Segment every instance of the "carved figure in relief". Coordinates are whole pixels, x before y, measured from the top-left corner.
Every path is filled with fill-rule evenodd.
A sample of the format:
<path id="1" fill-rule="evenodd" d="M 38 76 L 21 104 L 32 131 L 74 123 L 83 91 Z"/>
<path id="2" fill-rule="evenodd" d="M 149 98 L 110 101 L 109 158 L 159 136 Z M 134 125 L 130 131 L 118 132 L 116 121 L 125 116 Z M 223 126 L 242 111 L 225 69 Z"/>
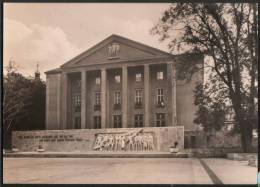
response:
<path id="1" fill-rule="evenodd" d="M 120 136 L 119 135 L 115 135 L 115 144 L 114 149 L 117 150 L 119 149 L 120 145 Z"/>
<path id="2" fill-rule="evenodd" d="M 102 143 L 103 145 L 102 141 L 103 137 L 100 135 L 98 135 L 96 139 L 95 146 L 94 145 L 94 150 L 102 150 Z"/>
<path id="3" fill-rule="evenodd" d="M 128 146 L 129 151 L 130 150 L 134 150 L 134 142 L 133 138 L 135 137 L 131 136 L 128 136 L 127 138 Z"/>
<path id="4" fill-rule="evenodd" d="M 121 148 L 121 150 L 125 150 L 125 137 L 124 136 L 120 136 Z"/>
<path id="5" fill-rule="evenodd" d="M 108 139 L 108 146 L 109 150 L 113 150 L 114 142 L 114 138 L 111 134 Z"/>
<path id="6" fill-rule="evenodd" d="M 119 53 L 120 47 L 120 45 L 116 43 L 114 43 L 108 46 L 108 53 L 109 57 L 117 57 Z"/>

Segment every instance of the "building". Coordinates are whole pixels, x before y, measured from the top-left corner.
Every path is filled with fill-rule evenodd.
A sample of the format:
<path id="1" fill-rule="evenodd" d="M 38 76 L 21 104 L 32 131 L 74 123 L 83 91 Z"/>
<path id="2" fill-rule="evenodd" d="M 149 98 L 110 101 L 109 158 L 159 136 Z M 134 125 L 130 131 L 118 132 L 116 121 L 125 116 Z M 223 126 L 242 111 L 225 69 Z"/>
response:
<path id="1" fill-rule="evenodd" d="M 47 81 L 46 88 L 46 129 L 84 129 L 117 128 L 152 127 L 177 126 L 184 126 L 184 130 L 194 130 L 196 126 L 193 121 L 196 110 L 193 97 L 193 91 L 197 82 L 203 81 L 203 72 L 196 73 L 189 82 L 181 81 L 176 79 L 176 64 L 188 60 L 192 63 L 199 62 L 202 66 L 204 58 L 202 54 L 176 55 L 172 55 L 163 51 L 117 35 L 112 35 L 88 50 L 77 56 L 57 69 L 46 72 Z"/>

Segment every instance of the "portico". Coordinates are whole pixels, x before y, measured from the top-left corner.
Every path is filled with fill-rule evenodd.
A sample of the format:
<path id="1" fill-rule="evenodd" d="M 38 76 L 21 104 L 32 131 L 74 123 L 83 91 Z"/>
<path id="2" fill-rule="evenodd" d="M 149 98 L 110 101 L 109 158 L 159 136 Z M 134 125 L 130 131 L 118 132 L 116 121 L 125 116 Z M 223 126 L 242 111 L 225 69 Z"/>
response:
<path id="1" fill-rule="evenodd" d="M 70 129 L 79 128 L 83 129 L 102 128 L 130 128 L 135 127 L 135 122 L 139 123 L 137 127 L 156 127 L 156 113 L 165 114 L 165 122 L 162 126 L 177 126 L 176 113 L 176 94 L 175 90 L 176 88 L 174 72 L 174 62 L 166 62 L 157 63 L 147 62 L 141 65 L 126 64 L 112 67 L 108 65 L 98 68 L 81 68 L 78 70 L 64 72 L 62 83 L 64 91 L 64 102 L 62 104 L 63 112 L 62 116 L 64 116 L 62 125 L 63 129 Z M 163 91 L 160 102 L 158 99 L 158 89 L 162 89 Z M 119 127 L 115 127 L 115 119 L 118 118 Z M 163 77 L 157 79 L 157 74 Z M 100 126 L 96 125 L 100 122 Z M 135 119 L 135 117 L 140 119 Z"/>
<path id="2" fill-rule="evenodd" d="M 102 129 L 113 128 L 162 127 L 183 126 L 189 130 L 195 129 L 194 119 L 196 107 L 193 103 L 193 91 L 197 82 L 203 81 L 203 74 L 199 73 L 195 74 L 190 82 L 183 84 L 183 81 L 177 80 L 177 64 L 185 62 L 188 55 L 191 63 L 203 64 L 203 56 L 199 54 L 181 55 L 173 55 L 138 42 L 116 35 L 111 36 L 64 64 L 59 68 L 46 72 L 47 81 L 46 90 L 46 129 Z"/>

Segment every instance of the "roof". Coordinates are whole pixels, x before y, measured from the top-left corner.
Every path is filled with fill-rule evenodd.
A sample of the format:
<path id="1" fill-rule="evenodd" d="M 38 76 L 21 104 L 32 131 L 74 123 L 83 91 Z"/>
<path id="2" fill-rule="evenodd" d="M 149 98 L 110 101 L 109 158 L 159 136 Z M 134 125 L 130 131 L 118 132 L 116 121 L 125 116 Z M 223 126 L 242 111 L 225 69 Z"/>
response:
<path id="1" fill-rule="evenodd" d="M 45 72 L 45 74 L 52 74 L 61 73 L 61 68 L 56 68 Z"/>

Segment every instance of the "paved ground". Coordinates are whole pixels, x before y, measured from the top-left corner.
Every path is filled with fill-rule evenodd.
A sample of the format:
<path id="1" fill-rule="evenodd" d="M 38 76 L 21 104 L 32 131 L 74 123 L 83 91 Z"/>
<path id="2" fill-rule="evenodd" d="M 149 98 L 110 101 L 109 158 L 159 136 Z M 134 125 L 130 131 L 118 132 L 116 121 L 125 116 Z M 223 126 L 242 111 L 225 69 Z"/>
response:
<path id="1" fill-rule="evenodd" d="M 256 184 L 257 182 L 257 167 L 248 166 L 248 161 L 239 161 L 224 159 L 203 159 L 207 164 L 221 180 L 224 184 Z"/>
<path id="2" fill-rule="evenodd" d="M 89 184 L 172 184 L 213 184 L 212 180 L 209 176 L 208 171 L 204 168 L 199 160 L 194 158 L 4 158 L 3 163 L 4 172 L 3 173 L 4 183 L 32 183 L 36 184 L 43 183 L 48 183 Z M 255 184 L 256 182 L 257 168 L 248 166 L 243 162 L 221 159 L 203 159 L 204 162 L 211 168 L 224 184 L 235 183 Z"/>

